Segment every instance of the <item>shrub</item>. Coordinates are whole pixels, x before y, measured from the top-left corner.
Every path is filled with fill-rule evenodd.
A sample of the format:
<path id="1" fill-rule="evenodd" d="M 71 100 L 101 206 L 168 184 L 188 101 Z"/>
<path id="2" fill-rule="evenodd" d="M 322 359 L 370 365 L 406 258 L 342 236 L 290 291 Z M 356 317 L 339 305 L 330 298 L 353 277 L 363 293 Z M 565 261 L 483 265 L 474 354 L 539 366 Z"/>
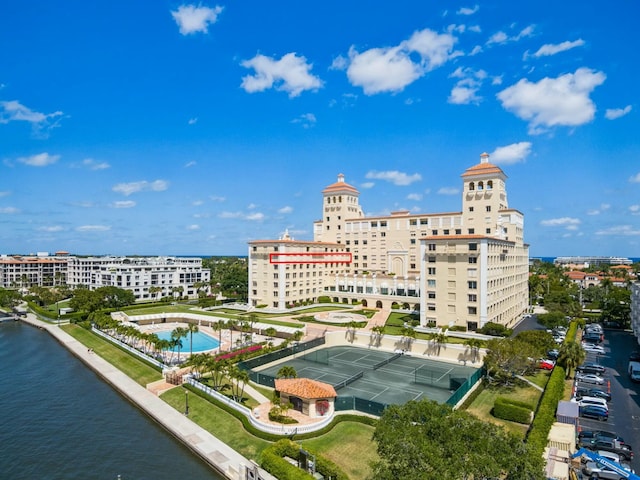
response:
<path id="1" fill-rule="evenodd" d="M 533 408 L 525 402 L 512 401 L 503 397 L 498 397 L 495 401 L 493 409 L 493 415 L 497 418 L 523 424 L 529 424 L 531 420 Z"/>
<path id="2" fill-rule="evenodd" d="M 261 455 L 261 467 L 276 477 L 280 480 L 300 480 L 313 479 L 314 477 L 293 465 L 283 458 L 284 456 L 297 460 L 299 459 L 301 447 L 297 444 L 287 439 L 282 439 L 263 451 Z M 344 472 L 331 461 L 315 454 L 314 452 L 308 452 L 315 456 L 316 464 L 316 471 L 320 473 L 326 478 L 331 478 L 337 480 L 349 480 Z"/>
<path id="3" fill-rule="evenodd" d="M 483 327 L 477 330 L 479 333 L 487 335 L 496 336 L 506 337 L 511 335 L 511 330 L 503 325 L 497 323 L 491 322 L 487 322 Z"/>

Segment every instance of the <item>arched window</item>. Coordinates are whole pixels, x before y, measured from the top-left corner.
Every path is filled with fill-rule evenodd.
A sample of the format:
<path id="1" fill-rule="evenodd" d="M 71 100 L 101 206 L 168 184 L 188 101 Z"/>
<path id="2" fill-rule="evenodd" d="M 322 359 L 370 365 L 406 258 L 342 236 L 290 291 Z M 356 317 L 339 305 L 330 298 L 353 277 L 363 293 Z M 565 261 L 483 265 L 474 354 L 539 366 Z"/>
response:
<path id="1" fill-rule="evenodd" d="M 469 185 L 469 190 L 473 191 L 474 189 L 475 191 L 475 186 L 474 182 L 470 182 Z"/>
<path id="2" fill-rule="evenodd" d="M 492 180 L 489 180 L 487 183 L 487 189 L 489 190 L 493 188 L 493 184 Z"/>
<path id="3" fill-rule="evenodd" d="M 481 181 L 479 182 L 478 183 L 478 190 L 483 190 L 484 186 L 483 182 Z"/>

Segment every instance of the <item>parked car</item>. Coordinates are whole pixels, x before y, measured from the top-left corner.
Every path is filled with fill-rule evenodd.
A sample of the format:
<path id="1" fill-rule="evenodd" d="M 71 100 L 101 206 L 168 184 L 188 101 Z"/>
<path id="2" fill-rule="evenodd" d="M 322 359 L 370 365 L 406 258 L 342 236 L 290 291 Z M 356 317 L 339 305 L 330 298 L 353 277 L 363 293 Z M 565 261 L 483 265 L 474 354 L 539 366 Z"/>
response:
<path id="1" fill-rule="evenodd" d="M 597 451 L 601 450 L 611 452 L 619 455 L 620 459 L 625 461 L 629 461 L 633 460 L 634 454 L 632 449 L 630 445 L 621 443 L 615 440 L 611 439 L 598 439 L 596 441 L 584 446 L 592 450 Z"/>
<path id="2" fill-rule="evenodd" d="M 602 430 L 581 430 L 578 434 L 579 443 L 583 446 L 589 443 L 592 443 L 600 439 L 603 440 L 614 440 L 621 444 L 625 443 L 622 437 L 618 436 L 615 432 L 606 431 Z"/>
<path id="3" fill-rule="evenodd" d="M 629 361 L 640 361 L 640 351 L 633 351 L 629 356 Z"/>
<path id="4" fill-rule="evenodd" d="M 606 372 L 606 368 L 598 363 L 590 362 L 585 362 L 576 368 L 577 371 L 583 373 L 596 373 L 601 375 Z"/>
<path id="5" fill-rule="evenodd" d="M 577 372 L 575 376 L 576 379 L 583 382 L 595 384 L 600 385 L 604 385 L 605 381 L 603 377 L 594 373 L 585 373 Z"/>
<path id="6" fill-rule="evenodd" d="M 622 478 L 626 478 L 619 475 L 622 475 L 616 472 L 597 462 L 592 461 L 588 461 L 582 468 L 582 473 L 588 477 L 586 478 L 592 478 L 620 480 Z M 618 464 L 623 468 L 628 471 L 628 473 L 632 474 L 635 472 L 626 464 Z"/>
<path id="7" fill-rule="evenodd" d="M 559 356 L 559 350 L 557 349 L 552 349 L 547 352 L 547 357 L 552 360 L 557 360 Z"/>
<path id="8" fill-rule="evenodd" d="M 539 367 L 541 369 L 548 370 L 552 370 L 555 366 L 555 361 L 546 359 L 540 360 Z"/>
<path id="9" fill-rule="evenodd" d="M 582 341 L 584 342 L 600 344 L 604 341 L 604 335 L 600 334 L 594 332 L 592 333 L 587 333 L 582 337 Z"/>
<path id="10" fill-rule="evenodd" d="M 582 343 L 582 347 L 587 353 L 591 353 L 604 354 L 605 352 L 604 348 L 602 345 L 591 343 Z"/>
<path id="11" fill-rule="evenodd" d="M 585 396 L 580 398 L 576 397 L 571 401 L 578 403 L 580 407 L 592 405 L 599 406 L 607 410 L 609 410 L 607 401 L 605 399 L 601 398 Z"/>
<path id="12" fill-rule="evenodd" d="M 595 405 L 587 405 L 579 407 L 579 416 L 587 418 L 592 418 L 601 421 L 607 421 L 609 414 L 607 409 L 601 406 Z"/>
<path id="13" fill-rule="evenodd" d="M 602 389 L 596 388 L 583 388 L 585 387 L 576 389 L 575 397 L 594 397 L 601 398 L 607 401 L 607 402 L 611 401 L 611 394 Z"/>

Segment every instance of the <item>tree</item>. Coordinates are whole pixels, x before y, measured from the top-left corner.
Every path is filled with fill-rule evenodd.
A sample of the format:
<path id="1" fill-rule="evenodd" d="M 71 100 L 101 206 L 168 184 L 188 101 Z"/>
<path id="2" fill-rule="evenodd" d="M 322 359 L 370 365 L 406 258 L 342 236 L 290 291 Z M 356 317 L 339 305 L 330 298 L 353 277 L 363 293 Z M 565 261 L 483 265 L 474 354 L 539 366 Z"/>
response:
<path id="1" fill-rule="evenodd" d="M 489 422 L 485 422 L 463 411 L 453 410 L 449 406 L 429 400 L 409 401 L 401 406 L 392 404 L 384 412 L 377 424 L 373 437 L 376 442 L 380 460 L 373 465 L 372 480 L 413 480 L 417 478 L 451 479 L 480 479 L 493 478 L 539 480 L 545 479 L 543 469 L 543 459 L 513 434 L 506 432 L 503 428 Z"/>
<path id="2" fill-rule="evenodd" d="M 432 335 L 432 342 L 434 343 L 436 351 L 436 355 L 440 355 L 440 353 L 442 346 L 446 344 L 448 339 L 447 335 L 443 332 L 439 332 Z"/>
<path id="3" fill-rule="evenodd" d="M 485 365 L 489 379 L 498 385 L 512 385 L 517 376 L 521 376 L 533 371 L 537 365 L 531 360 L 536 357 L 536 352 L 534 347 L 527 343 L 513 338 L 491 339 L 487 345 L 487 352 L 484 359 Z"/>
<path id="4" fill-rule="evenodd" d="M 289 365 L 285 365 L 279 369 L 276 375 L 276 378 L 297 378 L 297 373 L 294 367 Z"/>
<path id="5" fill-rule="evenodd" d="M 265 331 L 265 333 L 269 339 L 273 339 L 276 335 L 277 334 L 277 330 L 273 327 L 268 327 Z"/>
<path id="6" fill-rule="evenodd" d="M 559 349 L 558 364 L 564 367 L 566 372 L 566 378 L 570 378 L 571 370 L 583 363 L 586 357 L 586 352 L 576 341 L 563 343 Z"/>
<path id="7" fill-rule="evenodd" d="M 352 343 L 355 341 L 356 335 L 356 331 L 358 327 L 358 322 L 352 320 L 348 323 L 347 328 L 347 335 L 348 341 Z"/>
<path id="8" fill-rule="evenodd" d="M 301 330 L 297 330 L 293 333 L 292 338 L 295 342 L 299 342 L 304 336 L 304 332 Z"/>
<path id="9" fill-rule="evenodd" d="M 190 356 L 194 355 L 193 354 L 192 349 L 193 337 L 193 333 L 197 333 L 199 330 L 199 326 L 193 323 L 189 323 L 186 330 L 189 334 L 190 338 Z"/>
<path id="10" fill-rule="evenodd" d="M 173 343 L 172 348 L 177 348 L 178 352 L 178 359 L 180 356 L 180 352 L 183 345 L 182 342 L 182 338 L 186 337 L 188 333 L 187 329 L 182 327 L 178 327 L 171 332 L 171 342 Z"/>
<path id="11" fill-rule="evenodd" d="M 469 338 L 463 343 L 470 349 L 471 359 L 472 363 L 474 363 L 478 360 L 479 356 L 479 350 L 483 343 L 481 339 L 475 338 Z"/>
<path id="12" fill-rule="evenodd" d="M 374 334 L 374 340 L 375 346 L 379 347 L 381 344 L 385 331 L 385 326 L 383 325 L 376 325 L 371 329 Z"/>
<path id="13" fill-rule="evenodd" d="M 401 329 L 402 340 L 401 340 L 406 349 L 410 351 L 413 341 L 416 337 L 416 333 L 414 327 L 406 326 Z"/>
<path id="14" fill-rule="evenodd" d="M 518 333 L 515 338 L 533 346 L 538 354 L 538 356 L 542 356 L 551 349 L 555 348 L 556 344 L 551 333 L 544 330 L 527 330 Z"/>

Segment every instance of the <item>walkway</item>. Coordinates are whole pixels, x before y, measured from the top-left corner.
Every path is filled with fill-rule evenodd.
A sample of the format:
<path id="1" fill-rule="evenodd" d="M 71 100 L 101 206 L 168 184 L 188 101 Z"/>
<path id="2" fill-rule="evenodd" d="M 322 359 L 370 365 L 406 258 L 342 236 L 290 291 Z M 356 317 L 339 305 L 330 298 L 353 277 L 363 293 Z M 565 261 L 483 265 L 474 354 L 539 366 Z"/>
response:
<path id="1" fill-rule="evenodd" d="M 28 314 L 22 321 L 46 330 L 73 354 L 91 368 L 124 396 L 159 423 L 191 450 L 208 463 L 219 473 L 229 480 L 237 480 L 244 479 L 244 466 L 251 467 L 252 462 L 240 454 L 166 403 L 144 387 L 140 385 L 98 355 L 88 351 L 86 347 L 71 336 L 56 326 L 39 320 L 32 314 Z M 278 480 L 262 470 L 260 474 L 263 479 Z"/>

